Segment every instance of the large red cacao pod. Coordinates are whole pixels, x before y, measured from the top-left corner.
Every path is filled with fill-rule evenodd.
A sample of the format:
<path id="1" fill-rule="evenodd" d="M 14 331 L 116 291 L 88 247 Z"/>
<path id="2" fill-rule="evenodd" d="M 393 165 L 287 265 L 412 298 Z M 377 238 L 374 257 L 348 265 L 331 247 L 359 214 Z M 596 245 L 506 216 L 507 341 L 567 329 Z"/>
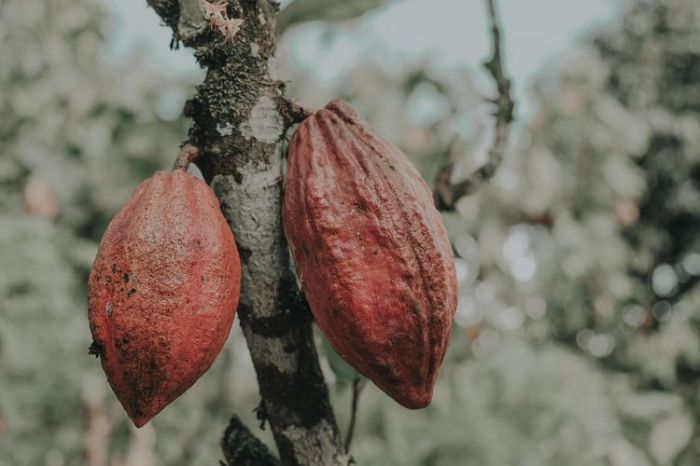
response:
<path id="1" fill-rule="evenodd" d="M 184 170 L 176 170 L 172 173 L 159 172 L 139 185 L 126 204 L 109 225 L 103 237 L 89 277 L 88 289 L 90 326 L 94 341 L 91 350 L 99 354 L 104 371 L 115 394 L 136 426 L 141 427 L 186 390 L 208 369 L 222 348 L 230 332 L 240 294 L 240 262 L 233 235 L 221 212 L 217 198 L 205 183 L 186 174 Z"/>
<path id="2" fill-rule="evenodd" d="M 430 403 L 437 374 L 445 353 L 457 302 L 457 285 L 453 253 L 439 212 L 435 209 L 430 189 L 403 153 L 393 145 L 376 135 L 347 102 L 333 101 L 301 123 L 290 144 L 288 171 L 283 208 L 284 228 L 302 286 L 317 324 L 337 352 L 356 369 L 398 402 L 408 408 L 422 408 Z"/>

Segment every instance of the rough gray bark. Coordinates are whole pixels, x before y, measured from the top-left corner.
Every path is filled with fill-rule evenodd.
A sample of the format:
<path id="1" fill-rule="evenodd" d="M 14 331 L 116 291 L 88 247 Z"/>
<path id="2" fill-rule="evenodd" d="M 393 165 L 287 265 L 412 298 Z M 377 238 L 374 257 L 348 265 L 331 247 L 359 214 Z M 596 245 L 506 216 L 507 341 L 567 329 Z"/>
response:
<path id="1" fill-rule="evenodd" d="M 223 211 L 235 234 L 242 262 L 242 293 L 238 313 L 257 374 L 264 409 L 272 429 L 283 465 L 348 465 L 350 460 L 345 453 L 321 371 L 313 339 L 310 314 L 290 272 L 288 254 L 281 227 L 282 157 L 280 140 L 291 121 L 299 116 L 282 95 L 284 85 L 276 77 L 274 55 L 276 2 L 265 0 L 228 1 L 228 18 L 242 18 L 243 23 L 233 43 L 226 42 L 219 30 L 208 28 L 200 0 L 146 0 L 173 30 L 175 40 L 195 49 L 195 55 L 201 67 L 207 70 L 206 78 L 186 105 L 185 114 L 193 120 L 188 140 L 202 152 L 196 162 L 220 199 Z M 228 452 L 227 458 L 236 458 L 235 452 Z"/>
<path id="2" fill-rule="evenodd" d="M 242 423 L 238 416 L 234 416 L 231 420 L 224 434 L 221 446 L 228 465 L 245 466 L 279 466 L 279 461 L 271 455 L 264 444 L 252 434 L 248 428 Z"/>

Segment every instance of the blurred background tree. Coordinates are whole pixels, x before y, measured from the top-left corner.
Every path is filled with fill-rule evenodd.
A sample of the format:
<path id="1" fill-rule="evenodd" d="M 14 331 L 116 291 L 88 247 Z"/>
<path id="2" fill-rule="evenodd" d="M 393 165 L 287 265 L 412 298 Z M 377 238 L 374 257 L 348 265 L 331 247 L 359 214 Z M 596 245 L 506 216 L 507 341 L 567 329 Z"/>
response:
<path id="1" fill-rule="evenodd" d="M 700 222 L 700 4 L 695 0 L 639 0 L 631 2 L 622 17 L 547 68 L 532 87 L 537 109 L 519 124 L 516 140 L 492 184 L 459 201 L 456 213 L 444 214 L 457 256 L 461 296 L 451 348 L 431 408 L 417 412 L 401 409 L 369 384 L 362 395 L 352 452 L 360 465 L 694 466 L 700 463 L 698 376 L 700 369 L 699 305 L 700 245 L 695 235 Z M 188 95 L 193 84 L 152 67 L 141 57 L 119 66 L 104 59 L 104 10 L 92 0 L 3 0 L 0 9 L 0 261 L 0 466 L 123 465 L 127 466 L 218 464 L 218 440 L 232 410 L 242 414 L 252 427 L 258 399 L 252 367 L 237 325 L 226 350 L 205 377 L 144 430 L 131 430 L 96 361 L 88 357 L 89 332 L 85 317 L 85 278 L 104 227 L 140 180 L 169 165 L 187 127 L 169 108 L 175 94 Z M 284 34 L 279 65 L 293 95 L 318 107 L 331 97 L 348 98 L 377 129 L 411 155 L 428 180 L 433 177 L 455 135 L 463 157 L 453 179 L 466 176 L 482 162 L 491 137 L 485 96 L 491 95 L 471 69 L 446 70 L 427 60 L 391 67 L 377 60 L 360 60 L 338 84 L 326 85 L 284 53 Z M 362 21 L 362 14 L 381 4 L 370 0 L 354 11 L 297 0 L 283 13 L 288 31 L 309 21 Z M 323 361 L 342 428 L 349 422 L 350 392 L 348 378 Z"/>

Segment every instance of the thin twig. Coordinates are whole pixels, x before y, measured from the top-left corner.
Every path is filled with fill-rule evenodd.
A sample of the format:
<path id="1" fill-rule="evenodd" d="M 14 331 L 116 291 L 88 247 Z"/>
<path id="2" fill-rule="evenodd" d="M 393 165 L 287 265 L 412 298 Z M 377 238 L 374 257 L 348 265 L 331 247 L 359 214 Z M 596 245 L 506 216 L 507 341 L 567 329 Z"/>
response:
<path id="1" fill-rule="evenodd" d="M 487 5 L 493 47 L 492 56 L 483 64 L 496 84 L 498 96 L 491 101 L 497 106 L 495 114 L 495 132 L 494 141 L 489 153 L 488 161 L 467 178 L 457 183 L 451 183 L 450 179 L 456 160 L 455 155 L 449 151 L 445 162 L 436 175 L 434 196 L 436 205 L 440 210 L 454 210 L 459 199 L 473 192 L 482 184 L 492 178 L 501 162 L 508 143 L 509 124 L 513 121 L 513 117 L 515 104 L 511 95 L 511 80 L 506 76 L 502 58 L 501 35 L 500 26 L 494 0 L 485 0 Z M 454 150 L 453 143 L 449 150 Z"/>
<path id="2" fill-rule="evenodd" d="M 199 148 L 189 143 L 185 143 L 182 147 L 174 163 L 173 167 L 173 171 L 180 169 L 186 171 L 190 163 L 194 162 L 200 155 Z"/>
<path id="3" fill-rule="evenodd" d="M 352 443 L 355 427 L 358 408 L 359 397 L 362 390 L 364 386 L 364 379 L 356 378 L 352 384 L 352 391 L 351 414 L 350 423 L 347 432 L 345 442 L 345 451 L 348 452 Z"/>

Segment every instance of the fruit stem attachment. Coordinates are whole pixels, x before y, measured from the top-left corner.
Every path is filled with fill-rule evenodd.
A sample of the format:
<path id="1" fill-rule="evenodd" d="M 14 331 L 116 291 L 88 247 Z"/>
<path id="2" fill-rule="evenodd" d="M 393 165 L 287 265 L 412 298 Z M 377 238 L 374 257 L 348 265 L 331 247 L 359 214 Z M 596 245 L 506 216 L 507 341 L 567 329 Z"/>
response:
<path id="1" fill-rule="evenodd" d="M 194 162 L 201 154 L 199 148 L 189 143 L 187 143 L 182 146 L 173 166 L 173 171 L 180 169 L 186 171 L 190 163 Z"/>
<path id="2" fill-rule="evenodd" d="M 285 98 L 283 97 L 280 103 L 279 110 L 285 124 L 285 128 L 288 128 L 295 124 L 301 123 L 305 119 L 315 113 L 315 110 L 305 106 L 295 99 L 291 98 Z"/>

